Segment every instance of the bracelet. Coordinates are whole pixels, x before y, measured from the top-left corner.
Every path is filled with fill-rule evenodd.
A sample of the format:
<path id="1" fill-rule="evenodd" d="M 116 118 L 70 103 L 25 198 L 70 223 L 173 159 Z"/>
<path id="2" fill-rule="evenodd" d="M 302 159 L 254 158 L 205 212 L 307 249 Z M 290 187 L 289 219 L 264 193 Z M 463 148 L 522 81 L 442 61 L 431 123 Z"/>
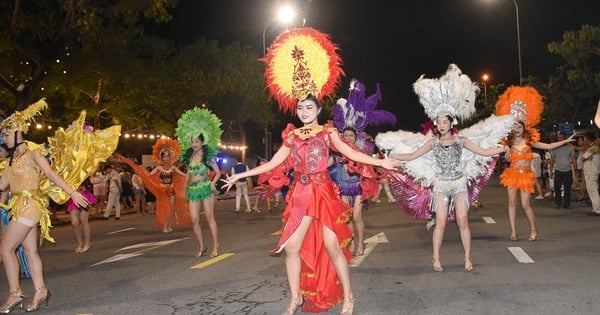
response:
<path id="1" fill-rule="evenodd" d="M 71 195 L 77 191 L 73 190 L 71 190 L 73 191 L 69 194 L 69 196 L 73 196 Z"/>

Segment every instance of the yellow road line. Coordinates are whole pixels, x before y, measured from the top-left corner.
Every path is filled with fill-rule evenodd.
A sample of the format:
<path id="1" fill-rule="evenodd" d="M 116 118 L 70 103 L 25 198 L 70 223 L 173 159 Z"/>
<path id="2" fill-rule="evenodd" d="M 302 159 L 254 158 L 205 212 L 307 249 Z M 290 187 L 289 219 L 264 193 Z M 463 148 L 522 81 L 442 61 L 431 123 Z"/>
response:
<path id="1" fill-rule="evenodd" d="M 280 230 L 277 231 L 272 233 L 269 235 L 274 236 L 281 235 L 282 233 L 282 231 Z"/>
<path id="2" fill-rule="evenodd" d="M 234 255 L 234 253 L 225 253 L 213 258 L 196 265 L 195 265 L 189 268 L 192 269 L 201 269 L 208 266 L 218 262 L 227 258 Z"/>

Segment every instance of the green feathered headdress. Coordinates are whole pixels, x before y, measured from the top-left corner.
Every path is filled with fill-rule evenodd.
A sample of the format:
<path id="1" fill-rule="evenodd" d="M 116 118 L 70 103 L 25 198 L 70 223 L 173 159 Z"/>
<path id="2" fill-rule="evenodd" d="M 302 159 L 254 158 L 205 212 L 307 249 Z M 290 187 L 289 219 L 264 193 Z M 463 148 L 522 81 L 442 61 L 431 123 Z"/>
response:
<path id="1" fill-rule="evenodd" d="M 184 112 L 177 122 L 176 135 L 183 151 L 187 151 L 191 146 L 191 140 L 202 134 L 204 138 L 204 144 L 208 146 L 211 149 L 217 151 L 221 135 L 223 132 L 221 128 L 221 120 L 214 114 L 208 110 L 195 107 Z"/>

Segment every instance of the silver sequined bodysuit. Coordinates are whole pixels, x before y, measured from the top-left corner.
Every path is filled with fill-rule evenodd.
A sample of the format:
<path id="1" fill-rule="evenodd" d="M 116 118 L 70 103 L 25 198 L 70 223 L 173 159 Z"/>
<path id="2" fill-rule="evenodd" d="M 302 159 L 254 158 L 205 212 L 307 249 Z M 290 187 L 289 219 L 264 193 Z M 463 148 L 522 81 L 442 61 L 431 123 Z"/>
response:
<path id="1" fill-rule="evenodd" d="M 458 136 L 456 139 L 450 146 L 444 146 L 437 138 L 433 145 L 433 155 L 435 156 L 436 162 L 434 166 L 434 171 L 439 178 L 445 180 L 453 180 L 463 176 L 463 172 L 465 165 L 461 161 L 462 147 L 462 142 Z"/>
<path id="2" fill-rule="evenodd" d="M 461 159 L 463 145 L 460 137 L 456 137 L 455 141 L 450 146 L 445 146 L 437 139 L 434 141 L 432 151 L 437 163 L 433 167 L 436 177 L 433 182 L 433 195 L 432 206 L 435 205 L 438 198 L 444 198 L 444 201 L 449 207 L 448 211 L 453 211 L 453 200 L 456 194 L 467 192 L 467 180 L 464 174 L 465 164 Z M 435 210 L 433 206 L 431 210 Z"/>

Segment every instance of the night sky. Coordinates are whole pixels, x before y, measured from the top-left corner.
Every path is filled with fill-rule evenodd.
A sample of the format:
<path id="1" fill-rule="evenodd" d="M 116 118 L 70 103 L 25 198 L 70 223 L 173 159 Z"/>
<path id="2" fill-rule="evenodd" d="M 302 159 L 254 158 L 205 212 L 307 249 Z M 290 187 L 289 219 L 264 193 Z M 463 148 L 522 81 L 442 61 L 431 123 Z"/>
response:
<path id="1" fill-rule="evenodd" d="M 472 80 L 481 82 L 482 73 L 489 73 L 491 83 L 519 84 L 516 18 L 515 6 L 512 0 L 433 0 L 411 1 L 306 0 L 292 2 L 305 18 L 305 25 L 330 34 L 334 42 L 339 45 L 346 75 L 343 81 L 342 95 L 352 77 L 365 83 L 369 94 L 373 92 L 376 83 L 381 83 L 383 99 L 380 107 L 396 113 L 399 122 L 392 129 L 417 130 L 426 117 L 412 90 L 412 84 L 422 73 L 429 77 L 437 77 L 443 74 L 450 63 L 456 63 Z M 201 37 L 218 40 L 222 45 L 237 42 L 250 46 L 258 53 L 262 53 L 262 33 L 267 24 L 266 39 L 267 45 L 285 28 L 272 21 L 279 3 L 285 1 L 253 0 L 180 0 L 173 19 L 165 28 L 176 39 L 189 42 Z M 600 0 L 518 0 L 523 76 L 533 75 L 545 81 L 562 62 L 561 57 L 548 53 L 547 44 L 553 41 L 560 41 L 565 30 L 579 30 L 583 24 L 599 25 L 600 19 Z M 301 27 L 303 22 L 296 22 L 295 27 Z"/>

